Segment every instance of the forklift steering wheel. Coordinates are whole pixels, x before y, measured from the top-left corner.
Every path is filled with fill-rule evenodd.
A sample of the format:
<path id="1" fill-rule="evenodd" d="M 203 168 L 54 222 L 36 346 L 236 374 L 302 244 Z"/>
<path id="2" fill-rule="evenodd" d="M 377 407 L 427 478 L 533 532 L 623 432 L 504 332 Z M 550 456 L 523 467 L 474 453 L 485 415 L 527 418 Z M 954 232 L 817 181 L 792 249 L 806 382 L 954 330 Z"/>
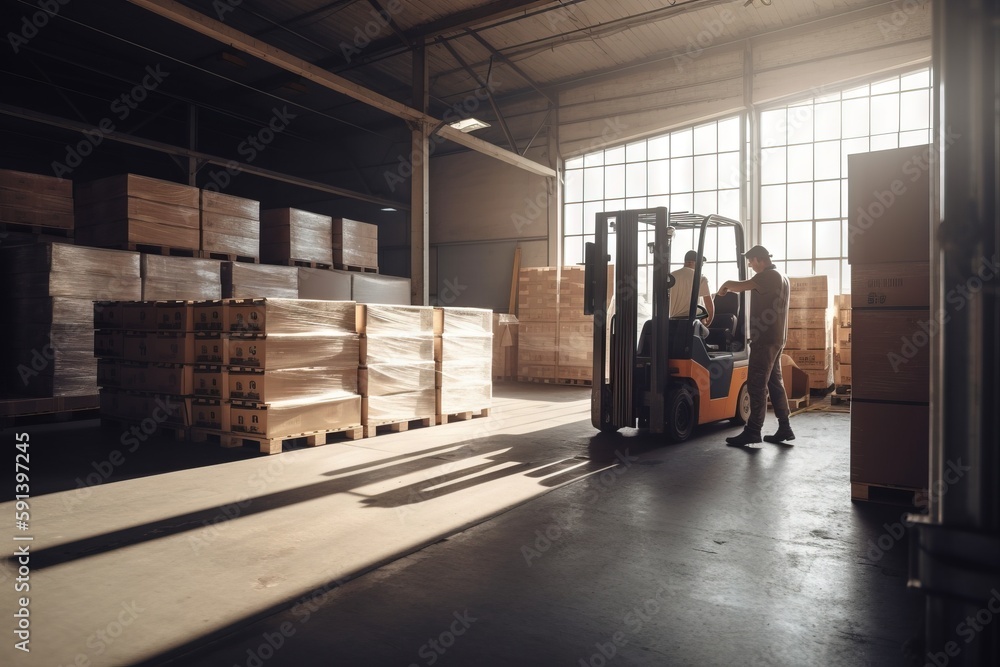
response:
<path id="1" fill-rule="evenodd" d="M 695 319 L 701 320 L 707 318 L 708 314 L 707 309 L 703 306 L 697 303 L 695 314 Z"/>

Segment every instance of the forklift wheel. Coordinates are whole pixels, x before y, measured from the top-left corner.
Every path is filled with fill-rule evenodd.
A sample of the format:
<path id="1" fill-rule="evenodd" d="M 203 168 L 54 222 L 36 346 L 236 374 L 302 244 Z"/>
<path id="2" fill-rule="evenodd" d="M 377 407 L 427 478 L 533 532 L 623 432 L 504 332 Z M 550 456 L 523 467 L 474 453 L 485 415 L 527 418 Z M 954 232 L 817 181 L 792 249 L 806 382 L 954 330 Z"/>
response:
<path id="1" fill-rule="evenodd" d="M 669 390 L 666 399 L 666 422 L 665 426 L 667 437 L 674 442 L 683 442 L 692 434 L 696 422 L 693 395 L 689 387 L 683 386 Z"/>
<path id="2" fill-rule="evenodd" d="M 748 422 L 751 412 L 748 386 L 745 382 L 741 387 L 739 391 L 737 400 L 736 413 L 731 420 L 735 425 L 744 425 Z"/>

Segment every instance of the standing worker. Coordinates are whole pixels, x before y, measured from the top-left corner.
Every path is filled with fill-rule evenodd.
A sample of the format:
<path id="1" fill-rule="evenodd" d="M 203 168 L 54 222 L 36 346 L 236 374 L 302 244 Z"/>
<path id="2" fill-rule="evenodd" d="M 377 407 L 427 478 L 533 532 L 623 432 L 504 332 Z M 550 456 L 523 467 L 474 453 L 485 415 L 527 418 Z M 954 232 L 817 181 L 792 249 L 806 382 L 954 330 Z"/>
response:
<path id="1" fill-rule="evenodd" d="M 763 437 L 767 442 L 782 443 L 795 438 L 789 422 L 790 412 L 781 374 L 780 360 L 786 337 L 789 302 L 789 280 L 779 272 L 771 261 L 771 255 L 762 245 L 756 245 L 744 254 L 754 275 L 745 281 L 727 281 L 720 287 L 719 294 L 755 290 L 750 300 L 750 330 L 751 344 L 747 380 L 751 406 L 750 416 L 742 433 L 726 439 L 730 446 L 749 446 L 760 442 L 766 411 L 766 398 L 769 393 L 779 424 L 777 433 Z"/>
<path id="2" fill-rule="evenodd" d="M 689 314 L 690 299 L 693 288 L 695 269 L 699 254 L 694 250 L 688 250 L 685 255 L 683 267 L 678 269 L 671 273 L 675 280 L 674 286 L 670 289 L 670 309 L 669 318 L 679 317 L 687 318 Z M 714 303 L 706 275 L 701 277 L 698 295 L 707 312 L 707 316 L 704 323 L 696 320 L 701 326 L 696 328 L 701 338 L 705 338 L 709 332 L 707 328 L 713 321 L 715 312 Z M 702 264 L 704 268 L 705 258 L 702 257 Z"/>

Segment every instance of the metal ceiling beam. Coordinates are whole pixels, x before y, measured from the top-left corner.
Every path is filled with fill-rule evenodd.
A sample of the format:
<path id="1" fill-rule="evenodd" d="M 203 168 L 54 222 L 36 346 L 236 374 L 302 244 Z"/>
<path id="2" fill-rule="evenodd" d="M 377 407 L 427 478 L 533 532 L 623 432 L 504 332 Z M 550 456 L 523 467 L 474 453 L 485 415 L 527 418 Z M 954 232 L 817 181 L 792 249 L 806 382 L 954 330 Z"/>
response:
<path id="1" fill-rule="evenodd" d="M 235 168 L 240 171 L 282 182 L 386 207 L 409 209 L 408 203 L 351 191 L 347 189 L 278 172 L 222 157 L 149 139 L 134 136 L 118 131 L 107 131 L 89 124 L 70 120 L 6 104 L 0 102 L 0 114 L 53 126 L 77 132 L 99 133 L 106 139 L 163 153 L 171 156 L 184 157 L 229 168 Z"/>
<path id="2" fill-rule="evenodd" d="M 553 169 L 452 128 L 440 120 L 332 73 L 293 55 L 259 40 L 172 0 L 128 0 L 133 4 L 206 36 L 337 92 L 410 122 L 423 122 L 439 128 L 436 133 L 441 137 L 539 175 L 550 176 L 557 175 Z M 508 0 L 502 4 L 526 4 Z"/>
<path id="3" fill-rule="evenodd" d="M 467 29 L 465 33 L 472 37 L 482 46 L 506 65 L 532 88 L 542 96 L 553 106 L 558 106 L 558 102 L 531 79 L 523 70 L 494 47 L 476 32 Z"/>
<path id="4" fill-rule="evenodd" d="M 466 71 L 474 80 L 478 81 L 485 92 L 496 116 L 510 148 L 513 151 L 517 151 L 517 145 L 502 113 L 490 88 L 489 82 L 476 73 L 464 60 L 456 50 L 447 42 L 442 42 L 443 45 L 455 59 Z"/>

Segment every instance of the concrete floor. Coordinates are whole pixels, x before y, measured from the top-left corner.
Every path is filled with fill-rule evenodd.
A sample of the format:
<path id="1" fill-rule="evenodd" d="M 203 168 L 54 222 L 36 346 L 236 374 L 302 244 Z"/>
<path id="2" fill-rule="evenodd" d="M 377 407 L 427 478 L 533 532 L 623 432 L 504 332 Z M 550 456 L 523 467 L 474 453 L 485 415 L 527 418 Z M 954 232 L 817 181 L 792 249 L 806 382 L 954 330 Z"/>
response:
<path id="1" fill-rule="evenodd" d="M 492 417 L 267 457 L 152 438 L 108 468 L 118 435 L 74 425 L 29 428 L 33 439 L 32 656 L 0 645 L 0 664 L 359 665 L 874 665 L 924 664 L 907 656 L 919 653 L 920 597 L 905 588 L 907 544 L 892 527 L 906 508 L 849 502 L 848 414 L 813 410 L 794 417 L 795 447 L 768 445 L 749 451 L 724 446 L 724 437 L 739 430 L 727 424 L 704 427 L 687 443 L 672 446 L 631 430 L 607 437 L 589 425 L 589 389 L 510 384 L 497 386 Z M 0 616 L 10 619 L 15 603 L 10 592 L 0 596 Z M 0 576 L 9 592 L 15 568 L 8 559 Z M 75 489 L 93 471 L 103 484 Z"/>

